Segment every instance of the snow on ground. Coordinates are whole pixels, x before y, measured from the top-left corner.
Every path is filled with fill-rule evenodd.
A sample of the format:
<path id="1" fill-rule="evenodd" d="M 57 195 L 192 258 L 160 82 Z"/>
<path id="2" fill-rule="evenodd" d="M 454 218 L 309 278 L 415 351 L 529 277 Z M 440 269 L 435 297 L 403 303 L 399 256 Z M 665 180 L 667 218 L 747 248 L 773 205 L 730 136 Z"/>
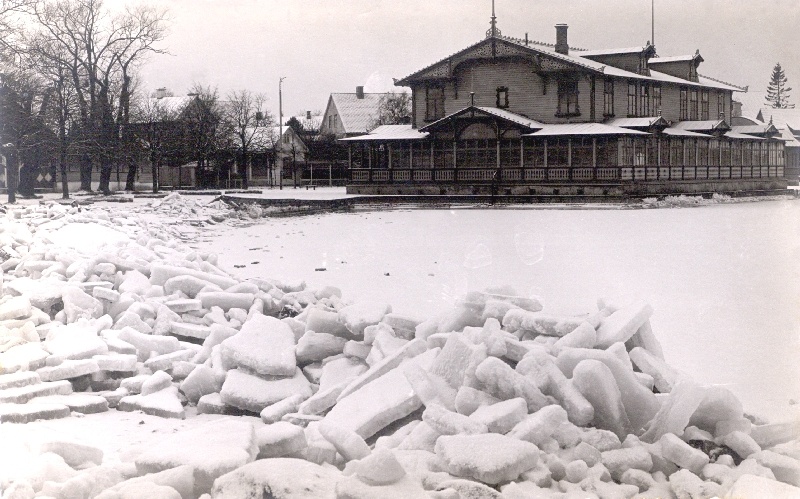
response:
<path id="1" fill-rule="evenodd" d="M 749 204 L 718 199 L 692 209 L 567 209 L 563 206 L 339 213 L 291 218 L 260 219 L 258 211 L 233 211 L 212 196 L 172 196 L 160 199 L 79 207 L 37 206 L 14 208 L 0 221 L 5 293 L 0 302 L 0 412 L 0 426 L 0 496 L 5 497 L 199 497 L 243 497 L 270 491 L 273 497 L 561 497 L 695 497 L 800 494 L 800 420 L 788 401 L 799 397 L 797 364 L 800 233 L 800 201 L 784 199 Z M 293 193 L 320 199 L 342 196 L 340 189 Z M 280 339 L 280 353 L 246 347 Z M 677 199 L 645 205 L 687 206 L 695 201 Z M 261 195 L 287 196 L 288 189 Z"/>

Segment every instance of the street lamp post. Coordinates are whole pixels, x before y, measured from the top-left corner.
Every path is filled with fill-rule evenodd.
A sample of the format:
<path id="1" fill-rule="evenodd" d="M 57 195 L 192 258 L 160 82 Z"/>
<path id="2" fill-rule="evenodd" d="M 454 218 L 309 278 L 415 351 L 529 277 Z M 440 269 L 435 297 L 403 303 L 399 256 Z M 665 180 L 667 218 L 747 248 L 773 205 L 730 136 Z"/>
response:
<path id="1" fill-rule="evenodd" d="M 277 153 L 281 155 L 282 144 L 282 135 L 283 131 L 282 118 L 282 81 L 287 77 L 279 77 L 279 116 L 278 139 L 278 144 Z M 281 156 L 281 167 L 279 173 L 279 189 L 283 190 L 282 189 L 283 169 L 283 157 Z"/>

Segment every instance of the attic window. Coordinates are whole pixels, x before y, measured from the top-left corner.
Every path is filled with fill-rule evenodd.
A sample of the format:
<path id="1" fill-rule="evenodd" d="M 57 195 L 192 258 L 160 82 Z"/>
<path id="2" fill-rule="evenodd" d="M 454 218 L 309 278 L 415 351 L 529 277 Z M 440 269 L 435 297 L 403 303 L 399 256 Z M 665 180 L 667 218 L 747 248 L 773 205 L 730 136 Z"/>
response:
<path id="1" fill-rule="evenodd" d="M 578 79 L 575 77 L 568 77 L 558 81 L 558 104 L 556 116 L 560 117 L 579 116 L 580 112 L 578 104 Z"/>
<path id="2" fill-rule="evenodd" d="M 501 87 L 497 87 L 496 92 L 496 107 L 501 108 L 509 108 L 508 87 L 502 86 Z"/>
<path id="3" fill-rule="evenodd" d="M 429 121 L 440 119 L 444 117 L 444 88 L 440 86 L 430 86 L 426 88 L 426 120 Z"/>

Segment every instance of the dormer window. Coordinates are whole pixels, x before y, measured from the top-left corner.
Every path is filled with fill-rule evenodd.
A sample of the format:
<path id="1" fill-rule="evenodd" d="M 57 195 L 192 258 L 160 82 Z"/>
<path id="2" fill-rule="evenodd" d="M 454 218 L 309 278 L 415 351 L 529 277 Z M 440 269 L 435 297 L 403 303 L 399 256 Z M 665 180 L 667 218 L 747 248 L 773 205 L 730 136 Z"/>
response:
<path id="1" fill-rule="evenodd" d="M 496 107 L 501 108 L 508 108 L 509 104 L 508 87 L 503 86 L 497 87 L 496 92 Z"/>

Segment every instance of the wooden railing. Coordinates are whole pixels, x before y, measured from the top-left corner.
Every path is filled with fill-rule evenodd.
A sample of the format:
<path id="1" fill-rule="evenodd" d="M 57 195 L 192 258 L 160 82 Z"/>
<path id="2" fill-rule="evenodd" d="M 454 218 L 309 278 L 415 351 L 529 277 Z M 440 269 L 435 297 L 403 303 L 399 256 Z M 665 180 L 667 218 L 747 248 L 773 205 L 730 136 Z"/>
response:
<path id="1" fill-rule="evenodd" d="M 645 166 L 621 166 L 617 167 L 553 167 L 547 168 L 525 167 L 512 167 L 497 169 L 462 168 L 376 169 L 350 169 L 351 183 L 357 184 L 380 183 L 456 183 L 485 184 L 495 182 L 505 183 L 548 182 L 610 182 L 633 181 L 682 180 L 712 180 L 766 178 L 782 178 L 784 174 L 784 166 L 675 166 L 671 167 Z"/>

